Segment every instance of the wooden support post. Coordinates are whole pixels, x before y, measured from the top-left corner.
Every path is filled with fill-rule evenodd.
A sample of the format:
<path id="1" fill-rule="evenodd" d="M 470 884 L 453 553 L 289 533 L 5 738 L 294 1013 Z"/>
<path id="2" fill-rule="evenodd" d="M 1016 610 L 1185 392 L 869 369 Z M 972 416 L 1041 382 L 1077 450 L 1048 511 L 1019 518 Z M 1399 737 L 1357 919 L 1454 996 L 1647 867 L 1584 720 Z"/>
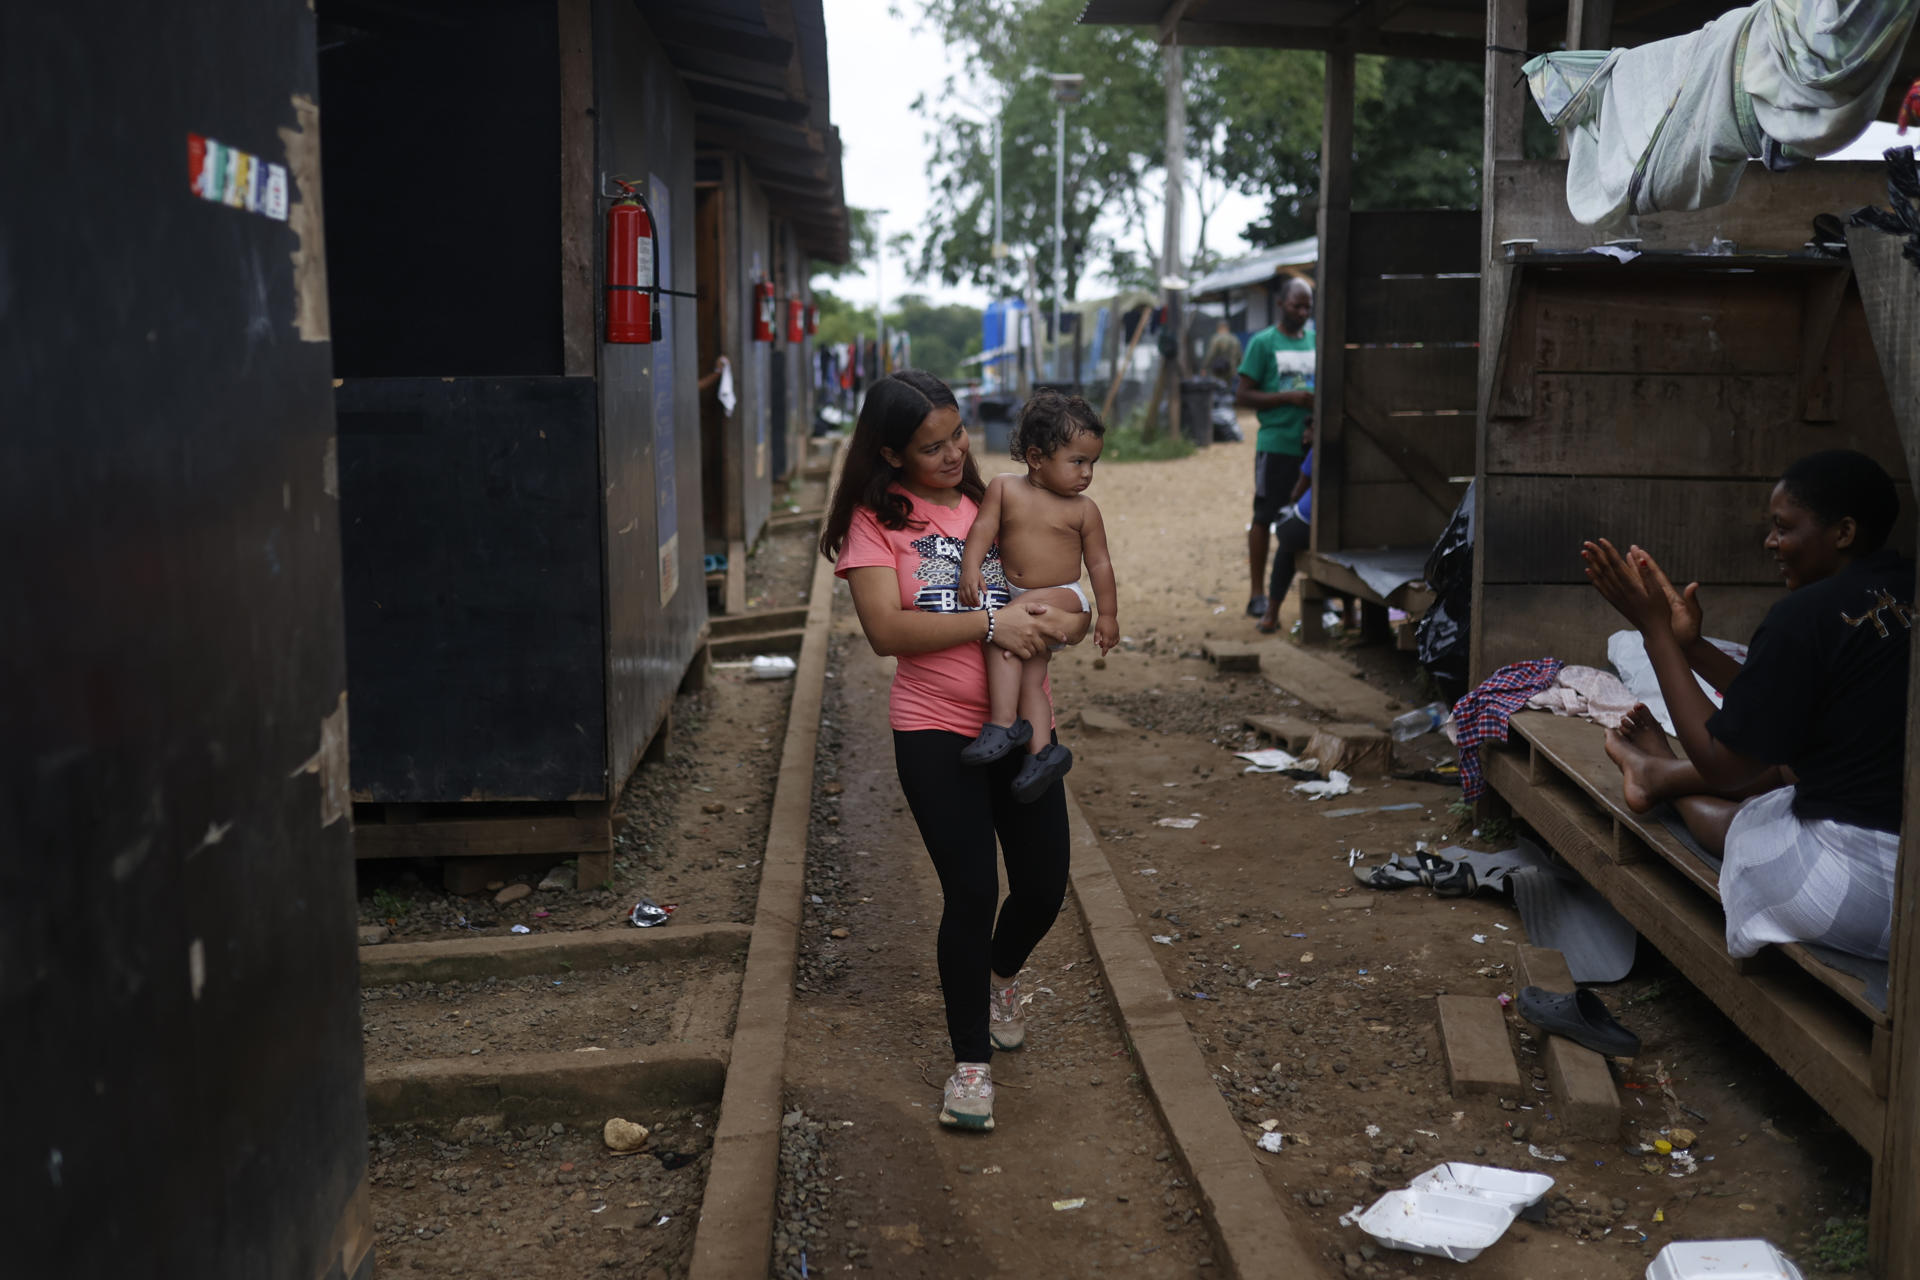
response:
<path id="1" fill-rule="evenodd" d="M 1598 50 L 1610 48 L 1615 0 L 1569 0 L 1565 48 L 1572 50 Z"/>
<path id="2" fill-rule="evenodd" d="M 1182 272 L 1181 233 L 1186 120 L 1182 47 L 1171 41 L 1164 46 L 1166 125 L 1166 165 L 1167 179 L 1163 247 L 1163 279 L 1178 278 Z M 1167 319 L 1175 340 L 1175 357 L 1161 364 L 1167 388 L 1169 435 L 1177 439 L 1182 433 L 1181 381 L 1188 374 L 1185 337 L 1185 290 L 1168 287 L 1162 290 Z"/>
<path id="3" fill-rule="evenodd" d="M 1883 1143 L 1874 1164 L 1869 1220 L 1871 1266 L 1886 1280 L 1913 1280 L 1920 1275 L 1920 1109 L 1913 1104 L 1920 1093 L 1920 981 L 1907 980 L 1920 954 L 1920 770 L 1908 769 L 1904 795 L 1902 844 L 1896 868 L 1888 1008 L 1892 1039 L 1886 1071 L 1886 1119 Z M 1848 237 L 1853 268 L 1902 439 L 1910 478 L 1920 477 L 1920 306 L 1915 303 L 1915 269 L 1901 257 L 1900 239 L 1869 228 L 1855 228 Z M 1910 682 L 1907 718 L 1908 760 L 1920 757 L 1920 681 Z"/>
<path id="4" fill-rule="evenodd" d="M 1483 659 L 1486 628 L 1484 603 L 1485 485 L 1489 411 L 1500 344 L 1506 325 L 1511 277 L 1496 239 L 1496 205 L 1499 198 L 1499 161 L 1523 158 L 1522 112 L 1526 104 L 1518 68 L 1524 55 L 1499 50 L 1525 50 L 1527 35 L 1527 0 L 1489 0 L 1483 93 L 1484 121 L 1481 206 L 1482 230 L 1478 411 L 1476 429 L 1476 474 L 1483 482 L 1474 486 L 1475 526 L 1481 533 L 1474 557 L 1471 590 L 1470 683 L 1477 683 L 1488 675 Z M 1531 378 L 1531 369 L 1515 368 L 1515 375 Z M 1321 496 L 1316 490 L 1314 507 L 1319 508 Z"/>
<path id="5" fill-rule="evenodd" d="M 1325 54 L 1325 91 L 1317 231 L 1319 249 L 1315 368 L 1313 495 L 1310 546 L 1314 552 L 1342 550 L 1343 479 L 1346 471 L 1341 443 L 1346 423 L 1346 324 L 1349 278 L 1355 60 L 1350 48 Z M 1305 606 L 1309 603 L 1303 594 L 1303 638 L 1315 638 Z"/>
<path id="6" fill-rule="evenodd" d="M 563 373 L 571 377 L 593 375 L 597 349 L 593 281 L 596 241 L 596 203 L 594 82 L 591 0 L 558 0 L 558 23 L 560 70 L 560 228 Z"/>

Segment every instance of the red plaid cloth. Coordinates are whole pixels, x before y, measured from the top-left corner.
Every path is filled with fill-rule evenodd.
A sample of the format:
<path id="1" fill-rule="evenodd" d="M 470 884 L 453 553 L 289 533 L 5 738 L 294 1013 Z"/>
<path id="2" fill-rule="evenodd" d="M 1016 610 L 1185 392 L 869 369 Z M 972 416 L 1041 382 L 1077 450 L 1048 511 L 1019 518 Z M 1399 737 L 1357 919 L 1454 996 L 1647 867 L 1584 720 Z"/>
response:
<path id="1" fill-rule="evenodd" d="M 1487 741 L 1507 741 L 1510 717 L 1525 706 L 1533 695 L 1552 686 L 1564 664 L 1557 658 L 1543 658 L 1519 662 L 1502 668 L 1454 704 L 1453 712 L 1464 798 L 1475 801 L 1487 789 L 1479 760 L 1479 745 Z"/>

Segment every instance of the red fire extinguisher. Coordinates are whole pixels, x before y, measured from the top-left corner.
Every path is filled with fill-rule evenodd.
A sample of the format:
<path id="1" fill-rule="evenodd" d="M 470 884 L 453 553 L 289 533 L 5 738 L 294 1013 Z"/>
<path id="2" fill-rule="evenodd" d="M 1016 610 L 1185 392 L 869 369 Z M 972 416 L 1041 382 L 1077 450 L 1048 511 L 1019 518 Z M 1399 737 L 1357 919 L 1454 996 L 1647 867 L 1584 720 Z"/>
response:
<path id="1" fill-rule="evenodd" d="M 812 336 L 818 333 L 818 320 L 819 316 L 817 304 L 809 303 L 806 305 L 805 320 L 805 331 L 808 336 Z"/>
<path id="2" fill-rule="evenodd" d="M 754 286 L 754 306 L 753 341 L 771 343 L 774 337 L 775 309 L 774 286 L 771 281 L 762 280 Z"/>
<path id="3" fill-rule="evenodd" d="M 787 333 L 787 342 L 799 344 L 805 337 L 804 305 L 798 297 L 792 297 L 788 300 Z"/>
<path id="4" fill-rule="evenodd" d="M 659 283 L 654 224 L 650 208 L 634 184 L 617 179 L 625 194 L 610 207 L 607 222 L 606 342 L 649 345 L 660 339 Z"/>

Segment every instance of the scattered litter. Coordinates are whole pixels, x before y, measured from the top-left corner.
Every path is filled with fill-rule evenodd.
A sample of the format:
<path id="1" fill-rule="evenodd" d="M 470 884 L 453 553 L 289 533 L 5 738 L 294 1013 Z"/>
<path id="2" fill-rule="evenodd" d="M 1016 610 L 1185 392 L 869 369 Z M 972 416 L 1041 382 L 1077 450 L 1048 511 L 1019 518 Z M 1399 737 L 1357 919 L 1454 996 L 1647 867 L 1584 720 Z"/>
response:
<path id="1" fill-rule="evenodd" d="M 1000 1174 L 1002 1170 L 1001 1166 L 994 1165 L 984 1167 L 981 1172 L 983 1176 Z"/>
<path id="2" fill-rule="evenodd" d="M 1153 942 L 1165 945 L 1171 945 L 1174 940 L 1172 936 L 1168 935 L 1152 935 Z"/>
<path id="3" fill-rule="evenodd" d="M 1510 1006 L 1513 1001 L 1513 997 L 1510 993 L 1504 992 L 1500 992 L 1496 997 L 1497 1002 L 1504 1008 Z"/>
<path id="4" fill-rule="evenodd" d="M 1416 802 L 1379 806 L 1376 812 L 1400 812 L 1424 809 L 1426 805 Z"/>
<path id="5" fill-rule="evenodd" d="M 1282 1150 L 1283 1136 L 1279 1131 L 1270 1131 L 1263 1134 L 1257 1142 L 1259 1148 L 1270 1153 L 1277 1153 Z"/>
<path id="6" fill-rule="evenodd" d="M 548 910 L 543 909 L 533 912 L 535 918 L 548 918 L 552 914 Z"/>
<path id="7" fill-rule="evenodd" d="M 1683 1178 L 1698 1172 L 1698 1165 L 1696 1159 L 1690 1152 L 1682 1151 L 1672 1152 L 1671 1158 L 1672 1164 L 1668 1171 L 1668 1176 L 1675 1178 Z"/>
<path id="8" fill-rule="evenodd" d="M 1246 984 L 1246 989 L 1251 990 L 1255 989 L 1261 984 L 1264 979 L 1260 978 L 1254 978 Z"/>
<path id="9" fill-rule="evenodd" d="M 1801 1280 L 1803 1273 L 1771 1243 L 1758 1239 L 1674 1242 L 1662 1249 L 1647 1268 L 1646 1280 L 1689 1280 L 1732 1273 L 1754 1280 Z"/>
<path id="10" fill-rule="evenodd" d="M 1276 1119 L 1269 1118 L 1260 1122 L 1260 1128 L 1265 1132 L 1271 1132 L 1278 1127 L 1280 1122 Z"/>
<path id="11" fill-rule="evenodd" d="M 1085 1206 L 1086 1200 L 1083 1196 L 1069 1199 L 1058 1200 L 1052 1201 L 1052 1206 L 1055 1211 L 1063 1211 L 1076 1210 Z"/>
<path id="12" fill-rule="evenodd" d="M 1487 941 L 1487 937 L 1483 934 L 1476 933 L 1471 936 L 1471 941 L 1477 944 L 1483 944 Z"/>
<path id="13" fill-rule="evenodd" d="M 635 927 L 646 928 L 653 927 L 666 923 L 678 904 L 661 905 L 648 898 L 641 898 L 630 912 L 630 921 Z"/>
<path id="14" fill-rule="evenodd" d="M 1322 818 L 1338 818 L 1365 814 L 1372 811 L 1369 807 L 1358 807 L 1356 808 L 1344 808 L 1323 810 L 1321 814 Z M 1302 789 L 1296 786 L 1296 790 Z"/>
<path id="15" fill-rule="evenodd" d="M 529 926 L 522 924 L 516 924 L 510 927 L 513 934 L 530 934 L 531 930 Z"/>
<path id="16" fill-rule="evenodd" d="M 1534 1144 L 1528 1143 L 1528 1153 L 1535 1158 L 1552 1162 L 1566 1162 L 1566 1157 L 1557 1153 L 1547 1151 Z"/>
<path id="17" fill-rule="evenodd" d="M 1145 868 L 1137 871 L 1136 873 L 1145 876 L 1151 876 L 1159 874 L 1157 868 Z"/>
<path id="18" fill-rule="evenodd" d="M 751 677 L 755 679 L 768 680 L 789 678 L 795 674 L 797 664 L 791 656 L 783 655 L 759 655 L 752 659 L 748 669 Z"/>
<path id="19" fill-rule="evenodd" d="M 1376 1124 L 1368 1124 L 1364 1130 L 1365 1136 L 1371 1139 L 1379 1136 L 1381 1132 L 1380 1127 Z"/>
<path id="20" fill-rule="evenodd" d="M 1537 1203 L 1555 1183 L 1549 1175 L 1451 1162 L 1420 1174 L 1405 1190 L 1389 1192 L 1363 1213 L 1358 1206 L 1340 1222 L 1358 1226 L 1387 1247 L 1460 1261 L 1470 1261 L 1505 1232 L 1522 1211 Z"/>
<path id="21" fill-rule="evenodd" d="M 1361 851 L 1356 848 L 1348 850 L 1347 859 L 1347 864 L 1350 868 L 1355 865 L 1357 861 L 1365 856 Z"/>
<path id="22" fill-rule="evenodd" d="M 670 1221 L 670 1215 L 662 1214 L 652 1225 L 656 1228 L 663 1226 Z"/>
<path id="23" fill-rule="evenodd" d="M 1311 781 L 1295 783 L 1293 792 L 1306 794 L 1310 800 L 1318 800 L 1333 796 L 1347 795 L 1351 792 L 1351 777 L 1341 770 L 1332 770 L 1325 781 Z"/>
<path id="24" fill-rule="evenodd" d="M 1252 751 L 1235 753 L 1236 757 L 1250 762 L 1244 773 L 1276 773 L 1299 769 L 1317 770 L 1318 758 L 1299 758 L 1282 749 L 1269 748 Z"/>
<path id="25" fill-rule="evenodd" d="M 1496 922 L 1493 927 L 1501 931 L 1510 931 L 1510 927 Z"/>
<path id="26" fill-rule="evenodd" d="M 1156 825 L 1163 827 L 1186 830 L 1194 828 L 1198 823 L 1198 818 L 1182 817 L 1163 817 L 1156 820 Z"/>

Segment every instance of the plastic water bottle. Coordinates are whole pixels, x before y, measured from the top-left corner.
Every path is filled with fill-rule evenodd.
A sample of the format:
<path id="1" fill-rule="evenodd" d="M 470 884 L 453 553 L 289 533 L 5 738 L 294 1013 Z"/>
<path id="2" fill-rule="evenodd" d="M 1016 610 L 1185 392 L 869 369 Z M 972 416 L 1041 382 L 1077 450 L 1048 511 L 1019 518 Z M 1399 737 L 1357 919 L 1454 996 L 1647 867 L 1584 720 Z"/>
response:
<path id="1" fill-rule="evenodd" d="M 1405 742 L 1429 732 L 1439 730 L 1452 720 L 1451 710 L 1445 703 L 1436 701 L 1423 707 L 1405 713 L 1395 718 L 1391 724 L 1391 734 L 1395 741 Z"/>

